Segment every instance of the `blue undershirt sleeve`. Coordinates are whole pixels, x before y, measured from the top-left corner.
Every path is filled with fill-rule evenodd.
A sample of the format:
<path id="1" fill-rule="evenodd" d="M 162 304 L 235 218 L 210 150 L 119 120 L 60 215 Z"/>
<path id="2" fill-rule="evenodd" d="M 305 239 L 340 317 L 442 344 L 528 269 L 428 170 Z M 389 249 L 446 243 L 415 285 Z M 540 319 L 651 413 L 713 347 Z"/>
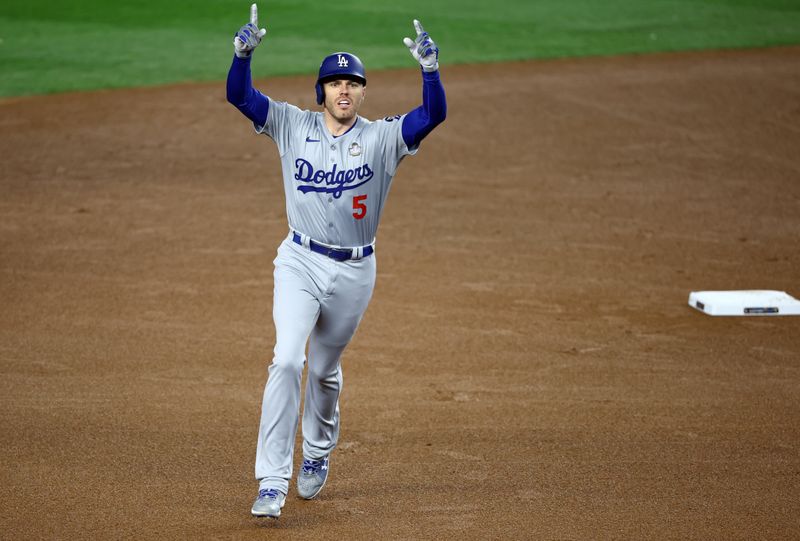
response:
<path id="1" fill-rule="evenodd" d="M 251 57 L 245 58 L 240 58 L 235 55 L 227 79 L 227 100 L 236 107 L 259 128 L 265 126 L 269 107 L 269 99 L 252 86 L 250 65 Z"/>
<path id="2" fill-rule="evenodd" d="M 409 113 L 403 118 L 402 131 L 402 136 L 409 149 L 416 148 L 425 137 L 439 124 L 445 120 L 447 107 L 445 94 L 438 71 L 431 72 L 422 71 L 423 87 L 423 104 Z"/>

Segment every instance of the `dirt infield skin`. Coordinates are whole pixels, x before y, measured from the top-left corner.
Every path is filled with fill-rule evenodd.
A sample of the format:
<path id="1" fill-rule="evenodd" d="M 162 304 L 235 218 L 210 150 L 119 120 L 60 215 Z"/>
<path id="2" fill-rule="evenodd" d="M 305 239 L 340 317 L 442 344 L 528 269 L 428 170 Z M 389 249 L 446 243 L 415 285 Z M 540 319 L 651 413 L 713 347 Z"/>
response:
<path id="1" fill-rule="evenodd" d="M 442 68 L 449 105 L 449 118 L 398 171 L 378 238 L 378 281 L 371 306 L 343 361 L 342 432 L 328 484 L 317 501 L 300 501 L 292 490 L 280 521 L 261 522 L 248 516 L 256 488 L 252 475 L 260 401 L 272 347 L 272 258 L 287 228 L 276 148 L 225 102 L 223 83 L 19 99 L 0 102 L 0 392 L 0 502 L 1 539 L 771 539 L 800 538 L 800 317 L 711 318 L 686 306 L 689 291 L 711 289 L 778 289 L 800 296 L 800 47 Z M 419 74 L 409 70 L 371 74 L 363 115 L 372 118 L 408 111 L 419 103 Z M 304 77 L 255 82 L 277 99 L 313 108 L 313 80 Z"/>

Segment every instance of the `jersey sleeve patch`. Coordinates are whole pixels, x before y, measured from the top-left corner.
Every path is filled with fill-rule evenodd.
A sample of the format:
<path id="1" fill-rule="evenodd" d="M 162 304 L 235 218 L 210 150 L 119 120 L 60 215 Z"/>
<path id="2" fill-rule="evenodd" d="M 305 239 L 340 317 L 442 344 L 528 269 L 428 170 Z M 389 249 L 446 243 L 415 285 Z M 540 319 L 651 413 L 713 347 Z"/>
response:
<path id="1" fill-rule="evenodd" d="M 385 117 L 375 124 L 380 134 L 379 138 L 385 164 L 386 172 L 392 177 L 395 175 L 397 168 L 404 157 L 416 154 L 417 150 L 416 148 L 409 149 L 405 143 L 402 136 L 402 121 L 405 115 L 394 115 Z"/>

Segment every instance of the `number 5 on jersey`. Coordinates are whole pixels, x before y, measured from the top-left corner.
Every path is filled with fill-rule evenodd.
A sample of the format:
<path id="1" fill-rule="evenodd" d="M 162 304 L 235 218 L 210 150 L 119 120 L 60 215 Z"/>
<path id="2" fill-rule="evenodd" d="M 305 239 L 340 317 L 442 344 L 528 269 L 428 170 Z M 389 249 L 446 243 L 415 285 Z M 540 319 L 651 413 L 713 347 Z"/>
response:
<path id="1" fill-rule="evenodd" d="M 366 204 L 363 201 L 367 200 L 367 195 L 353 196 L 353 217 L 358 220 L 362 219 L 365 217 L 367 210 Z"/>

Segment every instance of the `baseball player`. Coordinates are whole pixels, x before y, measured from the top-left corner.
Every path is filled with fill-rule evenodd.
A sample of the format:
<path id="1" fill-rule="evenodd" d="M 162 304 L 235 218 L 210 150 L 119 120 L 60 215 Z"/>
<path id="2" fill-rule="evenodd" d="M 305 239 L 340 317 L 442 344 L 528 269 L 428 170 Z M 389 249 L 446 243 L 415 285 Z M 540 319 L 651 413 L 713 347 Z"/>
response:
<path id="1" fill-rule="evenodd" d="M 339 396 L 342 385 L 341 355 L 352 338 L 371 298 L 376 276 L 375 235 L 393 178 L 403 157 L 416 154 L 422 140 L 446 117 L 446 102 L 438 71 L 438 47 L 415 19 L 416 39 L 404 38 L 404 43 L 421 66 L 423 104 L 409 113 L 371 121 L 357 115 L 366 95 L 367 77 L 362 63 L 356 55 L 342 51 L 323 58 L 315 85 L 317 102 L 323 110 L 314 112 L 271 99 L 252 87 L 250 65 L 253 52 L 267 32 L 258 25 L 257 5 L 252 4 L 250 21 L 234 36 L 234 56 L 227 80 L 227 99 L 252 121 L 256 133 L 266 135 L 275 142 L 281 160 L 289 230 L 275 257 L 273 316 L 276 332 L 276 343 L 263 398 L 255 465 L 259 491 L 251 511 L 254 516 L 278 518 L 282 512 L 293 468 L 293 451 L 299 416 L 301 378 L 306 362 L 305 351 L 308 344 L 308 369 L 302 425 L 304 460 L 296 481 L 299 497 L 313 500 L 323 488 L 330 470 L 330 456 L 339 438 Z"/>

